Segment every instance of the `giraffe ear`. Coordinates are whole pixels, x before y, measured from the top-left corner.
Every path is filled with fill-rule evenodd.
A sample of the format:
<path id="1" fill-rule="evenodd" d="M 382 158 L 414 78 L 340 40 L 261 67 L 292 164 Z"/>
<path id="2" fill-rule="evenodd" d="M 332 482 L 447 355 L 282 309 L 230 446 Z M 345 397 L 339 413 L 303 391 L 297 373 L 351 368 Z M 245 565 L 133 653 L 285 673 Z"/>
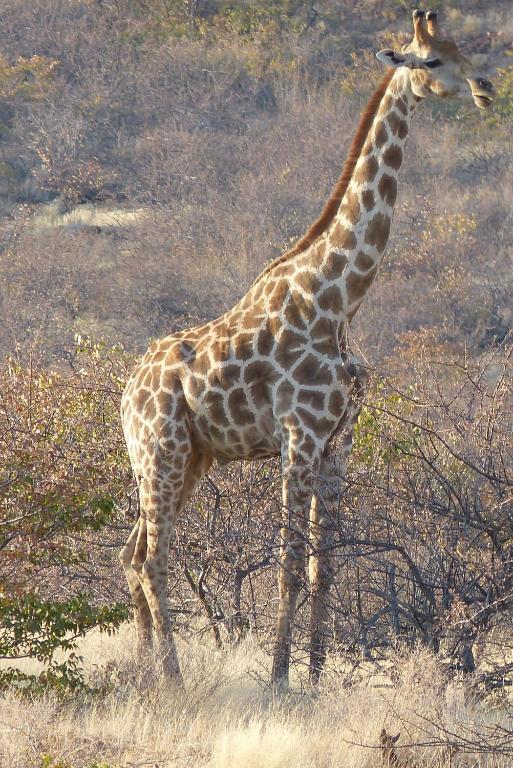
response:
<path id="1" fill-rule="evenodd" d="M 393 68 L 406 67 L 410 69 L 422 68 L 424 60 L 419 58 L 414 54 L 410 52 L 398 52 L 391 49 L 385 49 L 380 51 L 376 54 L 376 58 L 385 65 Z"/>
<path id="2" fill-rule="evenodd" d="M 384 49 L 386 50 L 381 50 L 376 54 L 376 58 L 382 63 L 388 66 L 392 67 L 397 68 L 401 66 L 408 66 L 407 61 L 407 55 L 402 53 L 397 52 L 391 49 Z"/>

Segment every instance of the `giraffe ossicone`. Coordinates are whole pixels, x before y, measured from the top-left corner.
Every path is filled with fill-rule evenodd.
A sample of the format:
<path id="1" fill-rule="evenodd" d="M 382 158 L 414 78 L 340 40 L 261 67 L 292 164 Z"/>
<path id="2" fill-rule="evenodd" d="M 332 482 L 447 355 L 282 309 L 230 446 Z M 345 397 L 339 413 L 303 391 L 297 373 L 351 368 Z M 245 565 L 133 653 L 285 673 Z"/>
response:
<path id="1" fill-rule="evenodd" d="M 340 492 L 365 387 L 365 372 L 348 347 L 347 328 L 373 281 L 387 245 L 397 193 L 397 181 L 413 113 L 423 98 L 469 95 L 481 110 L 492 104 L 494 92 L 491 83 L 474 72 L 453 41 L 443 39 L 435 13 L 414 12 L 414 41 L 400 52 L 381 51 L 377 58 L 390 67 L 365 109 L 341 175 L 319 218 L 291 250 L 270 263 L 235 307 L 213 321 L 154 342 L 131 375 L 122 398 L 123 427 L 132 467 L 139 485 L 140 516 L 120 556 L 132 596 L 140 652 L 147 655 L 155 644 L 156 661 L 170 678 L 180 675 L 167 594 L 167 573 L 170 539 L 177 519 L 213 462 L 281 456 L 283 475 L 283 515 L 278 572 L 279 602 L 272 679 L 278 687 L 288 683 L 293 618 L 304 575 L 307 556 L 311 592 L 310 675 L 314 683 L 321 673 L 326 653 L 329 622 L 328 595 L 333 578 L 332 554 L 336 536 L 332 510 Z M 330 448 L 336 435 L 341 449 L 336 457 Z"/>

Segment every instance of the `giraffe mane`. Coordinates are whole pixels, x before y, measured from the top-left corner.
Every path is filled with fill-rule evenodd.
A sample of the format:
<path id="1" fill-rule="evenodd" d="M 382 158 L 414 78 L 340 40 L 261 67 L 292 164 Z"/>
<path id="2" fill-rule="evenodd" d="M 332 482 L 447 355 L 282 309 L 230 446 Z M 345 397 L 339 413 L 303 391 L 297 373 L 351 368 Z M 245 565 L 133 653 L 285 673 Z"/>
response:
<path id="1" fill-rule="evenodd" d="M 368 102 L 366 107 L 362 113 L 351 145 L 340 176 L 330 196 L 326 202 L 318 218 L 301 238 L 297 241 L 293 247 L 269 263 L 255 280 L 253 286 L 263 277 L 267 275 L 273 268 L 292 257 L 304 251 L 321 235 L 325 232 L 333 220 L 340 204 L 346 192 L 362 150 L 380 105 L 395 71 L 394 69 L 390 69 L 383 78 Z"/>

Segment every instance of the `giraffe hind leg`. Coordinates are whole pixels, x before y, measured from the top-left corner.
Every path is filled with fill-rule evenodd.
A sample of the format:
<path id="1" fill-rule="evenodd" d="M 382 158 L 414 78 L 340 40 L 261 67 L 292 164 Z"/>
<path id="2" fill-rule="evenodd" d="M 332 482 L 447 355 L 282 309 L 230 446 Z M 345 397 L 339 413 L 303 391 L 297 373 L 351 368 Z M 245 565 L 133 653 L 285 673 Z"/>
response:
<path id="1" fill-rule="evenodd" d="M 272 673 L 273 684 L 279 689 L 284 690 L 288 687 L 292 636 L 292 624 L 297 604 L 299 593 L 304 581 L 308 509 L 311 497 L 312 470 L 316 470 L 315 462 L 311 461 L 311 465 L 300 463 L 292 463 L 284 468 L 283 479 L 283 524 L 281 533 L 278 578 L 279 586 L 279 600 L 276 635 Z"/>
<path id="2" fill-rule="evenodd" d="M 179 457 L 171 456 L 164 461 L 159 457 L 141 480 L 140 489 L 141 516 L 145 518 L 145 527 L 140 529 L 138 538 L 140 545 L 136 550 L 132 564 L 137 572 L 140 584 L 150 609 L 153 627 L 157 663 L 167 677 L 179 677 L 180 673 L 174 640 L 171 614 L 167 592 L 167 580 L 170 539 L 174 529 L 176 514 L 184 482 L 183 463 L 184 453 Z"/>
<path id="3" fill-rule="evenodd" d="M 190 498 L 201 479 L 211 466 L 213 460 L 208 456 L 196 453 L 189 445 L 188 454 L 182 449 L 179 454 L 167 457 L 164 465 L 160 461 L 158 477 L 146 478 L 141 485 L 141 509 L 146 516 L 145 535 L 145 557 L 135 562 L 141 586 L 150 607 L 156 643 L 157 663 L 162 666 L 165 675 L 172 678 L 180 677 L 179 665 L 173 636 L 171 615 L 167 594 L 167 575 L 170 538 L 177 518 Z"/>
<path id="4" fill-rule="evenodd" d="M 144 541 L 144 551 L 142 555 L 142 562 L 145 558 L 145 546 L 146 540 L 144 519 L 139 517 L 126 543 L 120 553 L 119 558 L 123 567 L 128 584 L 134 609 L 134 618 L 136 629 L 138 652 L 139 656 L 146 656 L 152 649 L 152 618 L 150 609 L 143 590 L 140 583 L 137 571 L 133 564 L 141 559 L 141 552 L 136 557 L 136 550 L 140 548 L 140 543 Z M 144 538 L 140 535 L 144 529 Z"/>

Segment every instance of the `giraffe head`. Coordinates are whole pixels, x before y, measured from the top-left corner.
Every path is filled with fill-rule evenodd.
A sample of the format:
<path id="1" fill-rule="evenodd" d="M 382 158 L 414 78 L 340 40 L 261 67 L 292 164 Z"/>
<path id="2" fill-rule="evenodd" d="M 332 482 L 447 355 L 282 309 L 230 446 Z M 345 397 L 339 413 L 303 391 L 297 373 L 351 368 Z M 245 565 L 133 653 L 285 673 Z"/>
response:
<path id="1" fill-rule="evenodd" d="M 399 52 L 392 50 L 385 50 L 378 52 L 377 57 L 382 63 L 394 68 L 402 67 L 408 69 L 412 89 L 415 96 L 422 98 L 432 95 L 443 97 L 452 97 L 465 96 L 473 98 L 475 104 L 481 109 L 485 109 L 492 105 L 495 92 L 492 84 L 475 71 L 470 61 L 462 55 L 453 41 L 444 38 L 439 25 L 436 13 L 417 10 L 413 14 L 414 36 L 412 42 Z"/>

